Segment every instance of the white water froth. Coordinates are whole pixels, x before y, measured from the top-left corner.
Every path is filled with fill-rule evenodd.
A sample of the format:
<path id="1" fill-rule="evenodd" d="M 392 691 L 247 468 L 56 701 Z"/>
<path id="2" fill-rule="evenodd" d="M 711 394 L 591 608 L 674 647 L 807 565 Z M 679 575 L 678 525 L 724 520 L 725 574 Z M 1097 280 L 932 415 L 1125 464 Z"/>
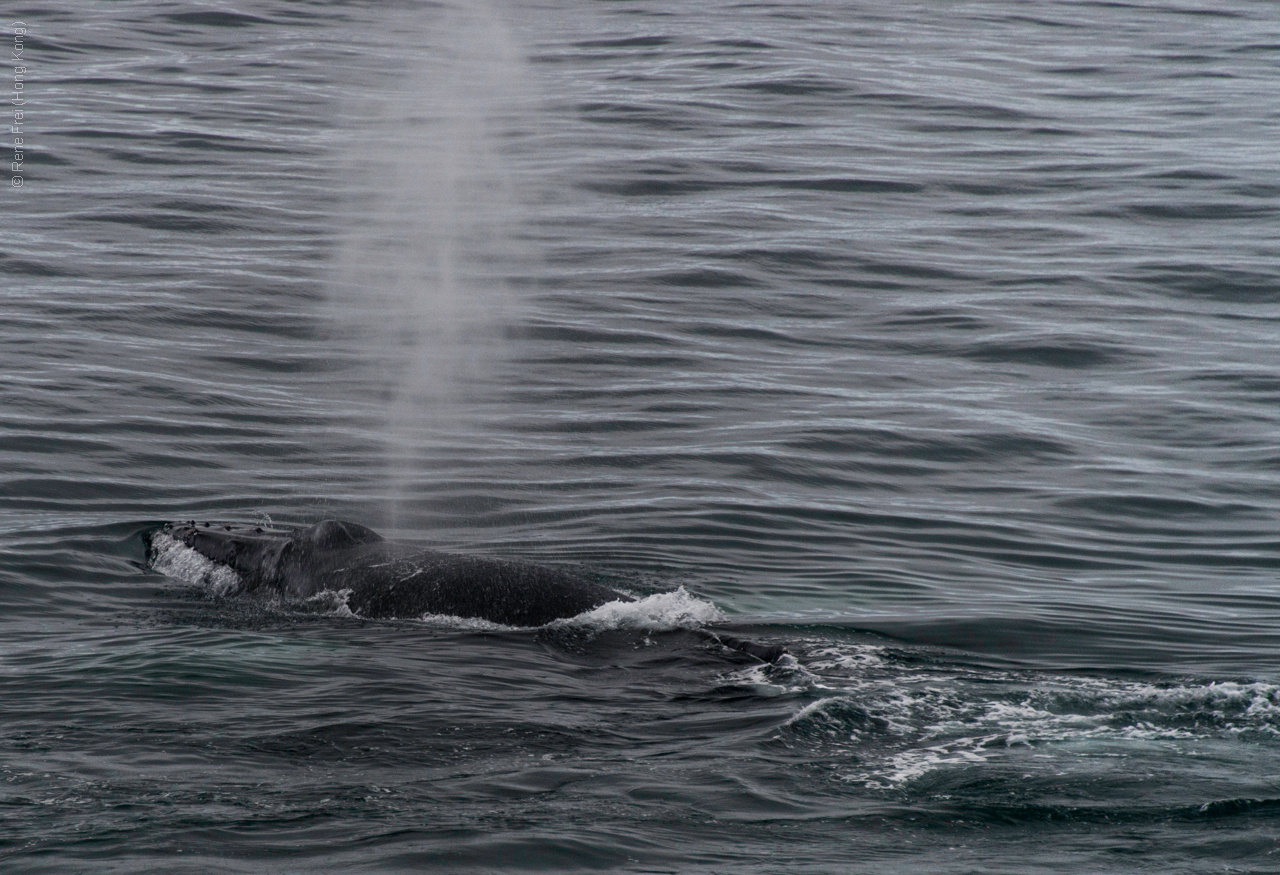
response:
<path id="1" fill-rule="evenodd" d="M 167 577 L 203 588 L 218 597 L 234 594 L 242 588 L 243 580 L 232 568 L 216 563 L 163 532 L 155 532 L 151 538 L 153 569 Z"/>
<path id="2" fill-rule="evenodd" d="M 320 613 L 343 618 L 357 618 L 358 615 L 351 610 L 348 604 L 348 599 L 353 590 L 345 589 L 335 591 L 326 589 L 307 599 L 305 603 L 308 607 Z"/>
<path id="3" fill-rule="evenodd" d="M 872 789 L 893 789 L 940 770 L 1011 764 L 1030 773 L 1060 768 L 1063 760 L 1100 759 L 1131 755 L 1140 747 L 1168 747 L 1175 756 L 1188 746 L 1233 742 L 1240 737 L 1280 739 L 1280 686 L 1266 683 L 1204 682 L 1155 683 L 992 670 L 919 668 L 895 662 L 887 647 L 828 644 L 809 653 L 789 678 L 791 694 L 820 696 L 800 707 L 784 725 L 784 732 L 799 741 L 847 750 L 858 765 L 841 776 Z"/>
<path id="4" fill-rule="evenodd" d="M 467 631 L 513 631 L 523 628 L 501 624 L 478 618 L 468 618 L 454 615 L 427 613 L 417 619 L 428 625 L 441 627 L 452 630 Z"/>
<path id="5" fill-rule="evenodd" d="M 556 621 L 549 625 L 585 627 L 593 631 L 632 630 L 655 632 L 696 629 L 725 619 L 725 615 L 711 602 L 692 595 L 681 586 L 674 591 L 652 595 L 632 602 L 614 601 L 574 617 Z"/>

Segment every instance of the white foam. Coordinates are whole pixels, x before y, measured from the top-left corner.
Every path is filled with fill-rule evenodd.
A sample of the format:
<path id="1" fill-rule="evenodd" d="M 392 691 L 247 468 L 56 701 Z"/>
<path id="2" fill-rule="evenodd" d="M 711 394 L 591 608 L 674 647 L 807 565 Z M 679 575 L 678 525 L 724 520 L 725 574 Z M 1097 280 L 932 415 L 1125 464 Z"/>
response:
<path id="1" fill-rule="evenodd" d="M 1161 683 L 953 666 L 898 661 L 891 651 L 864 644 L 823 642 L 800 658 L 807 673 L 792 674 L 806 700 L 783 727 L 799 739 L 847 750 L 856 766 L 841 776 L 881 790 L 911 782 L 937 770 L 969 769 L 1016 761 L 1021 769 L 1057 768 L 1062 758 L 1102 758 L 1129 755 L 1137 746 L 1182 750 L 1189 743 L 1226 741 L 1242 735 L 1280 737 L 1280 686 L 1264 683 L 1174 681 Z M 869 732 L 855 716 L 842 714 L 844 707 L 858 707 L 877 722 Z"/>
<path id="2" fill-rule="evenodd" d="M 348 599 L 353 590 L 350 589 L 335 590 L 324 590 L 306 599 L 305 604 L 321 613 L 344 618 L 354 618 L 358 616 L 348 607 Z"/>
<path id="3" fill-rule="evenodd" d="M 478 618 L 469 618 L 452 615 L 427 613 L 416 619 L 426 624 L 455 630 L 470 631 L 510 631 L 520 628 L 501 624 Z"/>
<path id="4" fill-rule="evenodd" d="M 858 775 L 869 789 L 887 789 L 919 778 L 938 768 L 946 766 L 970 766 L 984 763 L 1000 750 L 987 747 L 1004 739 L 998 735 L 955 739 L 946 744 L 903 751 L 891 757 L 878 776 Z"/>
<path id="5" fill-rule="evenodd" d="M 173 579 L 201 587 L 218 597 L 233 594 L 243 588 L 243 580 L 233 569 L 210 560 L 164 532 L 158 531 L 151 536 L 151 544 L 153 552 L 152 566 L 154 570 Z"/>
<path id="6" fill-rule="evenodd" d="M 673 591 L 652 595 L 632 602 L 614 601 L 574 617 L 553 622 L 550 626 L 568 626 L 585 627 L 594 631 L 602 631 L 623 629 L 656 632 L 699 628 L 725 619 L 725 615 L 710 601 L 698 598 L 680 587 Z"/>
<path id="7" fill-rule="evenodd" d="M 808 652 L 805 661 L 808 667 L 814 671 L 841 669 L 847 670 L 877 668 L 886 665 L 885 647 L 869 644 L 841 644 L 815 648 Z"/>

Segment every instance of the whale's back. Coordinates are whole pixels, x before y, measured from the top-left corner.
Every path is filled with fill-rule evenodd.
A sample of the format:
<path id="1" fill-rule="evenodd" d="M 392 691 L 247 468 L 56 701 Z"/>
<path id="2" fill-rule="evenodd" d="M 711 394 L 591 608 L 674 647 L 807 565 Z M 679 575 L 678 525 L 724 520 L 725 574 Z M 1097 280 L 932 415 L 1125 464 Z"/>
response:
<path id="1" fill-rule="evenodd" d="M 371 618 L 412 617 L 434 614 L 479 618 L 509 626 L 537 626 L 583 613 L 615 600 L 632 601 L 630 597 L 567 571 L 525 562 L 427 551 L 410 551 L 375 566 L 353 566 L 341 575 L 352 589 L 346 604 L 358 615 Z"/>
<path id="2" fill-rule="evenodd" d="M 372 529 L 349 521 L 329 519 L 303 529 L 283 531 L 253 527 L 192 522 L 166 526 L 163 531 L 210 560 L 232 568 L 243 580 L 238 592 L 274 593 L 289 599 L 308 599 L 324 591 L 345 592 L 350 611 L 365 618 L 416 618 L 428 614 L 449 615 L 514 626 L 536 626 L 577 615 L 616 600 L 632 601 L 631 597 L 564 570 L 513 560 L 451 554 L 386 540 Z"/>

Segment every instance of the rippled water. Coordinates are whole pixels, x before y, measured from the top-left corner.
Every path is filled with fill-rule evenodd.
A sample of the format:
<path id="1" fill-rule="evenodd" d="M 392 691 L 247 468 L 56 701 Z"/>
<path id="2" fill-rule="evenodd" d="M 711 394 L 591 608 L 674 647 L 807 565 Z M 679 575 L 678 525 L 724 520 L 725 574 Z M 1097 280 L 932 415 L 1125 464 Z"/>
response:
<path id="1" fill-rule="evenodd" d="M 24 184 L 6 186 L 0 332 L 0 870 L 208 872 L 553 869 L 746 872 L 1274 871 L 1280 808 L 1280 480 L 1280 114 L 1280 14 L 1269 2 L 727 2 L 261 3 L 250 9 L 141 0 L 13 11 L 24 24 Z M 648 607 L 529 631 L 478 627 L 445 619 L 367 622 L 313 605 L 243 603 L 148 566 L 143 537 L 158 522 L 192 517 L 297 524 L 340 516 L 443 548 L 567 565 L 646 597 Z M 773 667 L 716 647 L 696 632 L 707 624 L 790 649 Z"/>

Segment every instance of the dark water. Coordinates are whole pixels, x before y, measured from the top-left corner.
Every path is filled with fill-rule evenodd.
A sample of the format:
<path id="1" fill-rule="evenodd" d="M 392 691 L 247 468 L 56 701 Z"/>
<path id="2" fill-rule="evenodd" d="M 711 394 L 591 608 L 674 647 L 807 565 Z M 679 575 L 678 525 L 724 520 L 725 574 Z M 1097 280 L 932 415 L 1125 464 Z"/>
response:
<path id="1" fill-rule="evenodd" d="M 348 872 L 614 869 L 641 872 L 1275 872 L 1280 862 L 1280 12 L 1272 2 L 729 2 L 261 3 L 243 7 L 139 1 L 13 8 L 26 27 L 23 186 L 5 186 L 0 363 L 0 870 L 16 872 Z M 446 548 L 565 564 L 649 598 L 641 607 L 529 631 L 441 621 L 366 622 L 305 605 L 249 606 L 147 566 L 142 535 L 157 522 L 195 517 L 302 524 L 337 515 Z M 714 648 L 695 631 L 707 623 L 789 648 L 794 658 L 772 667 Z"/>

